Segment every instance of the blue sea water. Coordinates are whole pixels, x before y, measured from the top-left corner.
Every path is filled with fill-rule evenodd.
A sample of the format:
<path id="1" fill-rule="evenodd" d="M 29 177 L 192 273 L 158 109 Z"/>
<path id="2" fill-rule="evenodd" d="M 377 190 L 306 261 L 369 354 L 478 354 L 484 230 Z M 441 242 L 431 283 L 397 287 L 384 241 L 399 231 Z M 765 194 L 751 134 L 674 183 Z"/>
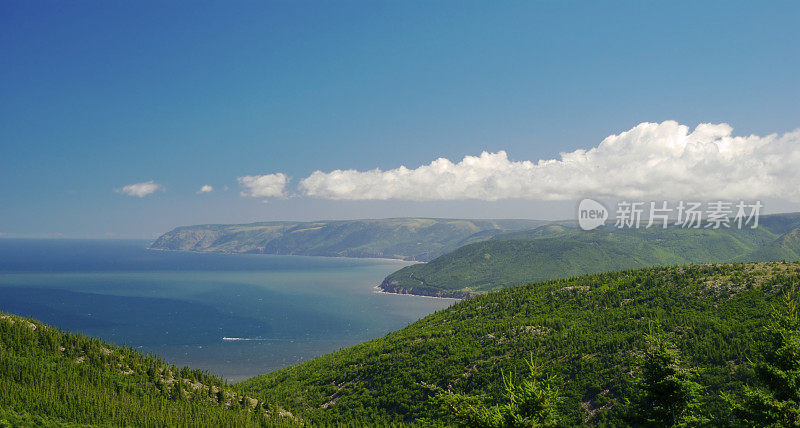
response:
<path id="1" fill-rule="evenodd" d="M 233 382 L 277 369 L 383 335 L 452 304 L 454 300 L 376 293 L 374 287 L 388 274 L 408 264 L 402 261 L 294 256 L 240 255 L 159 251 L 148 250 L 145 240 L 0 239 L 0 311 L 36 318 L 48 324 L 160 355 L 170 362 L 209 370 Z"/>

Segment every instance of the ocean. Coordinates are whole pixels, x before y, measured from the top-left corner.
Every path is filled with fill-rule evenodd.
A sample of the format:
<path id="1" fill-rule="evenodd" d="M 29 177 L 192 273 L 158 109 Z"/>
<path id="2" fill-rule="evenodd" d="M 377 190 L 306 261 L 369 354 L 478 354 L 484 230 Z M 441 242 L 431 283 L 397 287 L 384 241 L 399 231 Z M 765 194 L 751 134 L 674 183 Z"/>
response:
<path id="1" fill-rule="evenodd" d="M 455 300 L 379 293 L 373 288 L 388 274 L 408 264 L 402 261 L 294 256 L 197 253 L 148 250 L 146 240 L 0 239 L 0 311 L 31 317 L 66 330 L 77 332 L 161 356 L 170 363 L 208 370 L 233 382 L 271 371 L 380 336 L 403 327 L 429 314 L 453 304 Z"/>

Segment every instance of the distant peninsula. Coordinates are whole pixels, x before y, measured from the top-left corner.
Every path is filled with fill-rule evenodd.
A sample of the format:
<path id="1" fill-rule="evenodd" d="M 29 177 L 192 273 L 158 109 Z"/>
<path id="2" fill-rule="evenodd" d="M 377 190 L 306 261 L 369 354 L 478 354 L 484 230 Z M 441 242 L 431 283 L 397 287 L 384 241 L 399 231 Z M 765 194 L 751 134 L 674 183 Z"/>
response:
<path id="1" fill-rule="evenodd" d="M 468 244 L 487 240 L 498 234 L 535 228 L 549 222 L 538 220 L 486 220 L 418 218 L 378 219 L 301 222 L 278 221 L 243 224 L 215 224 L 178 227 L 157 238 L 149 248 L 159 250 L 175 250 L 201 252 L 238 253 L 369 258 L 383 258 L 425 262 Z"/>

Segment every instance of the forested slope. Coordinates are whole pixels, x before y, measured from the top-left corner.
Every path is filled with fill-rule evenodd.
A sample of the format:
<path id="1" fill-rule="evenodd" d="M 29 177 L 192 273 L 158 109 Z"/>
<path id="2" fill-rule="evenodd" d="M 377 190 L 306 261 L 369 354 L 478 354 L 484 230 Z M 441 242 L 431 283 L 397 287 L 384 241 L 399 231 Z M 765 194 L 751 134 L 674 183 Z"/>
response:
<path id="1" fill-rule="evenodd" d="M 23 426 L 281 426 L 298 426 L 301 422 L 289 413 L 268 402 L 258 400 L 227 385 L 221 379 L 201 371 L 174 367 L 155 357 L 142 355 L 128 348 L 117 347 L 92 338 L 66 333 L 37 321 L 0 312 L 0 425 Z"/>
<path id="2" fill-rule="evenodd" d="M 380 416 L 408 422 L 421 417 L 436 417 L 438 411 L 430 402 L 432 388 L 467 394 L 484 394 L 496 400 L 503 394 L 503 374 L 524 373 L 531 354 L 559 381 L 561 398 L 556 407 L 565 424 L 623 424 L 624 401 L 633 394 L 631 377 L 648 333 L 656 324 L 678 348 L 704 390 L 701 408 L 712 415 L 724 413 L 726 405 L 720 392 L 735 392 L 754 381 L 753 365 L 760 361 L 764 327 L 779 297 L 800 282 L 800 263 L 752 263 L 653 268 L 607 273 L 519 286 L 465 300 L 384 337 L 243 382 L 240 386 L 253 395 L 281 397 L 281 404 L 314 421 L 341 421 Z"/>

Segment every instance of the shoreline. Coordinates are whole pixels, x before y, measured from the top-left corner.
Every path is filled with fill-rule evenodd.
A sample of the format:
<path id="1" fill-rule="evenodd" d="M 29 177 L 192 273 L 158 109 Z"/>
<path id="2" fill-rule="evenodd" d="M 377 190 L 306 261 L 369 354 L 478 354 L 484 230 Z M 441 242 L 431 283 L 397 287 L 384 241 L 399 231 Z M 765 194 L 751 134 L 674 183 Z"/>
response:
<path id="1" fill-rule="evenodd" d="M 391 294 L 412 295 L 418 296 L 440 298 L 462 300 L 468 299 L 479 296 L 481 294 L 454 290 L 449 291 L 439 290 L 434 291 L 425 289 L 421 290 L 417 290 L 411 286 L 411 288 L 395 287 L 388 284 L 387 283 L 388 276 L 384 281 L 375 287 L 382 292 Z"/>
<path id="2" fill-rule="evenodd" d="M 274 256 L 310 257 L 330 258 L 341 259 L 350 259 L 361 260 L 401 262 L 411 265 L 413 264 L 426 263 L 426 262 L 401 259 L 397 258 L 373 257 L 362 257 L 340 256 L 318 255 L 292 254 L 253 253 L 245 252 L 208 251 L 187 250 L 160 248 L 151 248 L 149 245 L 145 250 L 154 251 L 177 252 L 201 254 L 213 254 L 236 255 Z"/>
<path id="3" fill-rule="evenodd" d="M 453 297 L 439 296 L 434 296 L 418 294 L 408 293 L 397 293 L 383 290 L 380 285 L 376 285 L 372 287 L 374 289 L 373 293 L 378 294 L 383 294 L 399 296 L 408 296 L 438 299 L 453 300 L 457 302 L 464 300 L 464 298 Z"/>

